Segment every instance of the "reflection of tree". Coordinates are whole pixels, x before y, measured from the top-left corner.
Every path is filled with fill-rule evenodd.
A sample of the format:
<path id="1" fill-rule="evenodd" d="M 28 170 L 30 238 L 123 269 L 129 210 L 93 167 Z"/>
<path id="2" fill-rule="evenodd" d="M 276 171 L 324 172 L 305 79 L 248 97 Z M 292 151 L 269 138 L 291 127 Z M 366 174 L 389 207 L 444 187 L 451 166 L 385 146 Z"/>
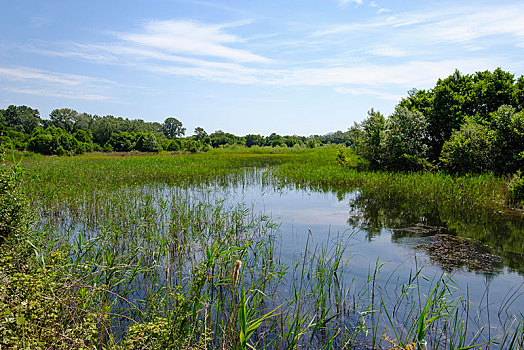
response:
<path id="1" fill-rule="evenodd" d="M 408 235 L 407 231 L 397 230 L 404 228 L 412 227 L 419 224 L 442 227 L 447 226 L 441 220 L 437 209 L 419 206 L 415 206 L 404 200 L 391 198 L 387 200 L 383 200 L 367 196 L 364 192 L 360 192 L 360 194 L 350 201 L 350 216 L 347 221 L 349 225 L 357 227 L 362 227 L 368 230 L 368 239 L 371 239 L 379 235 L 382 228 L 396 229 L 393 234 L 393 241 L 399 238 Z"/>
<path id="2" fill-rule="evenodd" d="M 485 213 L 481 214 L 473 212 L 459 211 L 455 208 L 440 206 L 430 200 L 424 203 L 409 201 L 405 199 L 392 197 L 385 199 L 378 199 L 368 195 L 363 191 L 359 191 L 350 201 L 350 215 L 347 221 L 350 226 L 366 228 L 368 240 L 378 236 L 383 228 L 394 229 L 392 238 L 394 242 L 403 237 L 409 236 L 418 237 L 434 233 L 421 230 L 419 234 L 413 230 L 402 231 L 401 228 L 410 228 L 422 225 L 445 228 L 447 232 L 479 241 L 491 248 L 491 253 L 503 256 L 504 264 L 524 274 L 524 225 L 524 219 L 516 217 L 507 217 L 493 213 Z M 338 198 L 343 197 L 337 193 Z"/>

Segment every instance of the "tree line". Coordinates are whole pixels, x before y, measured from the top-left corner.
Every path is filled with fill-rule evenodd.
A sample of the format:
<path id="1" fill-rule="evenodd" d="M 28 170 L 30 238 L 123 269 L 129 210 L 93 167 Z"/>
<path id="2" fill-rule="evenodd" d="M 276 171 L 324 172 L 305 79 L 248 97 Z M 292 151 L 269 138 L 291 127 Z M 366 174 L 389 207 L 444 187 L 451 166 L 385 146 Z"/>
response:
<path id="1" fill-rule="evenodd" d="M 171 117 L 166 118 L 163 123 L 144 121 L 140 119 L 132 119 L 110 116 L 101 116 L 78 112 L 68 108 L 53 109 L 48 119 L 42 119 L 38 110 L 27 106 L 10 105 L 5 109 L 0 109 L 0 147 L 19 150 L 25 150 L 48 155 L 73 155 L 96 151 L 101 152 L 120 152 L 139 151 L 143 152 L 180 151 L 195 152 L 212 148 L 233 146 L 237 145 L 251 147 L 255 146 L 286 147 L 302 146 L 312 148 L 332 141 L 322 140 L 318 137 L 284 136 L 273 133 L 267 137 L 256 134 L 249 134 L 245 136 L 239 136 L 219 130 L 209 134 L 201 127 L 195 128 L 193 136 L 184 137 L 186 130 L 178 119 Z"/>
<path id="2" fill-rule="evenodd" d="M 369 111 L 366 119 L 360 123 L 356 123 L 348 131 L 348 142 L 357 152 L 369 162 L 369 167 L 376 169 L 411 171 L 434 169 L 455 173 L 478 173 L 488 171 L 499 173 L 512 173 L 524 168 L 524 76 L 515 79 L 514 75 L 499 68 L 492 72 L 488 71 L 478 72 L 474 74 L 463 74 L 457 70 L 447 78 L 438 80 L 435 86 L 428 90 L 410 90 L 407 97 L 401 99 L 392 114 L 388 117 L 373 109 Z"/>

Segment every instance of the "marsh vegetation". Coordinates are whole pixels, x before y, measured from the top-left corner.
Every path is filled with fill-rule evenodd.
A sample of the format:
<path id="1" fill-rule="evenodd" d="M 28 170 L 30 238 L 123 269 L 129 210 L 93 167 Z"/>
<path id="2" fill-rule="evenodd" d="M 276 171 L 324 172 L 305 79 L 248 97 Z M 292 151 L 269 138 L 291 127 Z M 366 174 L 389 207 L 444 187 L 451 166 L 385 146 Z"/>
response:
<path id="1" fill-rule="evenodd" d="M 306 150 L 226 150 L 190 155 L 124 156 L 90 155 L 68 158 L 34 156 L 23 160 L 25 189 L 36 217 L 31 231 L 17 238 L 29 242 L 27 266 L 12 264 L 11 274 L 4 271 L 3 278 L 11 279 L 9 285 L 23 303 L 24 269 L 39 272 L 33 276 L 40 286 L 36 290 L 54 295 L 52 306 L 64 326 L 51 332 L 41 312 L 32 314 L 30 309 L 14 308 L 13 323 L 3 323 L 3 329 L 17 333 L 19 338 L 5 338 L 31 347 L 46 341 L 59 346 L 142 348 L 258 348 L 281 349 L 308 348 L 465 348 L 469 347 L 516 348 L 523 345 L 522 303 L 524 288 L 521 237 L 524 226 L 519 218 L 504 212 L 505 180 L 491 176 L 450 177 L 437 174 L 398 174 L 349 170 L 336 164 L 336 147 Z M 473 238 L 504 261 L 493 271 L 443 267 L 412 247 L 429 242 L 430 236 L 400 230 L 420 224 L 444 228 L 448 234 Z M 26 329 L 21 335 L 13 330 Z"/>

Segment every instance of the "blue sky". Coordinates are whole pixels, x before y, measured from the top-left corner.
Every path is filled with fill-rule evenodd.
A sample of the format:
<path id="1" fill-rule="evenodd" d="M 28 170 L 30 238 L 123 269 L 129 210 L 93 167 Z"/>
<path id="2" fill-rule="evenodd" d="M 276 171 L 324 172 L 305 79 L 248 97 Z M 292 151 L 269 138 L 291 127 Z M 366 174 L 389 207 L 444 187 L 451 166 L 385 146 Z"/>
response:
<path id="1" fill-rule="evenodd" d="M 111 115 L 162 122 L 167 116 L 174 116 L 183 122 L 190 135 L 197 125 L 210 132 L 220 129 L 240 135 L 249 133 L 310 135 L 345 129 L 366 118 L 366 113 L 371 107 L 390 115 L 399 100 L 411 88 L 427 89 L 456 69 L 469 73 L 500 67 L 519 76 L 524 73 L 524 1 L 398 1 L 394 0 L 210 1 L 190 0 L 34 1 L 3 1 L 0 16 L 0 109 L 12 104 L 36 107 L 46 119 L 51 109 L 64 107 L 99 115 Z"/>

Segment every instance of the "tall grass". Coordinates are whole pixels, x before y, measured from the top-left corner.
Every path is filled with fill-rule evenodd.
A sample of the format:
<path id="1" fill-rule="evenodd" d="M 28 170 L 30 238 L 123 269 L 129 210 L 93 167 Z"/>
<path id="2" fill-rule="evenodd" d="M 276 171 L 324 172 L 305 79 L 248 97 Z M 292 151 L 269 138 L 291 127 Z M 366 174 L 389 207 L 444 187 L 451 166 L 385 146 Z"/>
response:
<path id="1" fill-rule="evenodd" d="M 273 349 L 404 348 L 441 348 L 460 349 L 482 343 L 517 348 L 523 344 L 522 317 L 516 318 L 498 335 L 488 334 L 481 327 L 473 337 L 468 329 L 469 309 L 464 308 L 465 299 L 457 295 L 451 276 L 444 275 L 434 280 L 424 278 L 420 268 L 396 286 L 395 304 L 388 300 L 390 292 L 380 282 L 380 262 L 371 270 L 365 286 L 356 290 L 348 267 L 351 261 L 347 247 L 347 236 L 337 236 L 321 244 L 306 244 L 291 264 L 284 264 L 278 252 L 278 223 L 244 205 L 230 206 L 220 197 L 227 196 L 227 189 L 214 196 L 210 188 L 225 188 L 231 182 L 246 186 L 253 177 L 252 167 L 264 168 L 278 166 L 272 173 L 280 179 L 279 185 L 356 188 L 379 198 L 397 196 L 418 202 L 435 194 L 434 203 L 448 203 L 457 210 L 494 210 L 498 204 L 501 180 L 489 176 L 453 178 L 438 174 L 409 174 L 363 173 L 338 167 L 334 163 L 335 148 L 316 150 L 280 150 L 273 154 L 231 150 L 193 155 L 119 156 L 89 155 L 74 158 L 38 157 L 25 160 L 27 190 L 39 215 L 35 236 L 29 238 L 41 269 L 51 269 L 66 279 L 62 294 L 76 296 L 83 301 L 82 307 L 95 315 L 98 329 L 97 340 L 99 347 L 175 349 L 224 349 L 269 348 Z M 255 181 L 270 182 L 270 172 L 262 175 Z M 49 265 L 51 258 L 61 262 Z M 491 202 L 483 205 L 481 198 Z"/>

